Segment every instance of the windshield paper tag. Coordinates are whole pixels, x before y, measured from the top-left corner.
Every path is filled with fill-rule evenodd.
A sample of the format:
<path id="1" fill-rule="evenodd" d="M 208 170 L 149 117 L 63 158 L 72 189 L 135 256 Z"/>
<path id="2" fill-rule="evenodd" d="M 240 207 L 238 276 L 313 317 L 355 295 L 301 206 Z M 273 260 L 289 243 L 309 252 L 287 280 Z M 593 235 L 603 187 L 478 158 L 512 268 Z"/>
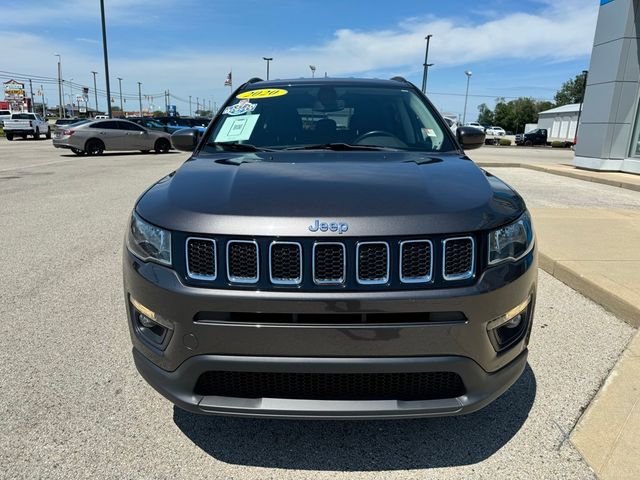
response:
<path id="1" fill-rule="evenodd" d="M 241 99 L 258 99 L 275 97 L 285 95 L 289 92 L 284 89 L 258 89 L 241 93 L 236 96 L 236 98 Z"/>
<path id="2" fill-rule="evenodd" d="M 222 126 L 215 139 L 215 142 L 220 142 L 243 141 L 249 139 L 260 115 L 258 114 L 253 114 L 240 117 L 233 117 L 233 116 L 226 118 Z"/>
<path id="3" fill-rule="evenodd" d="M 437 135 L 433 129 L 429 128 L 424 128 L 423 130 L 425 134 L 429 137 L 437 137 Z"/>
<path id="4" fill-rule="evenodd" d="M 224 109 L 223 114 L 232 115 L 241 115 L 253 112 L 256 108 L 257 104 L 250 103 L 250 101 L 245 99 L 240 101 L 241 102 L 229 106 Z"/>

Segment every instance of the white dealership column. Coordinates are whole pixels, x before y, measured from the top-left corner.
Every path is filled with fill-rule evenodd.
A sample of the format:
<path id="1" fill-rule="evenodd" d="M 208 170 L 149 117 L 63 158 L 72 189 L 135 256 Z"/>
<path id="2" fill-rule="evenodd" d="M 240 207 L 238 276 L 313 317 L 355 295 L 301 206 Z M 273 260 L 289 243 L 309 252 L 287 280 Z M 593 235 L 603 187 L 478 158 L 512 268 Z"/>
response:
<path id="1" fill-rule="evenodd" d="M 638 133 L 635 128 L 640 96 L 640 47 L 640 0 L 601 0 L 597 25 L 591 59 L 583 109 L 577 137 L 577 142 L 573 164 L 580 168 L 609 171 L 622 171 L 640 173 L 640 150 L 637 145 Z"/>

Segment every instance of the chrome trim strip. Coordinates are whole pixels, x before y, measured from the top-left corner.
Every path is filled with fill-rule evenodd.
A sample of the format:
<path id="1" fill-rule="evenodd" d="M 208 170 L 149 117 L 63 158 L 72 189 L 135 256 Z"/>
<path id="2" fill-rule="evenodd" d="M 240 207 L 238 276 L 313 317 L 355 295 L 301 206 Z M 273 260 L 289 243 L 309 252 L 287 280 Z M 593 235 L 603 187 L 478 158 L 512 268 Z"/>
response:
<path id="1" fill-rule="evenodd" d="M 402 283 L 427 283 L 433 280 L 433 273 L 435 250 L 434 252 L 433 242 L 430 240 L 422 239 L 420 240 L 415 240 L 401 241 L 399 251 L 399 278 Z M 410 244 L 413 243 L 425 243 L 429 244 L 430 252 L 430 256 L 429 275 L 421 277 L 405 277 L 402 275 L 403 257 L 403 249 L 405 244 Z"/>
<path id="2" fill-rule="evenodd" d="M 337 285 L 344 284 L 346 279 L 346 273 L 347 255 L 346 248 L 344 244 L 340 242 L 317 242 L 313 244 L 312 255 L 312 274 L 313 280 L 316 285 Z M 325 245 L 338 245 L 342 248 L 343 252 L 343 267 L 342 276 L 340 279 L 332 280 L 320 280 L 316 279 L 315 264 L 315 252 L 318 245 L 322 246 Z"/>
<path id="3" fill-rule="evenodd" d="M 185 257 L 187 276 L 190 278 L 198 280 L 213 281 L 217 279 L 218 273 L 217 248 L 216 240 L 210 238 L 198 237 L 188 237 L 185 242 Z M 189 251 L 188 246 L 190 240 L 199 240 L 204 241 L 211 242 L 213 249 L 213 257 L 215 274 L 213 276 L 209 275 L 194 274 L 190 271 L 189 256 Z"/>
<path id="4" fill-rule="evenodd" d="M 454 237 L 448 238 L 442 241 L 442 275 L 444 280 L 449 281 L 461 280 L 468 279 L 473 277 L 475 273 L 475 242 L 473 237 L 469 236 L 465 236 L 461 237 Z M 463 273 L 454 275 L 446 275 L 445 271 L 446 267 L 446 246 L 447 242 L 456 240 L 470 240 L 471 242 L 472 255 L 471 256 L 471 269 Z"/>
<path id="5" fill-rule="evenodd" d="M 303 268 L 303 253 L 302 246 L 299 242 L 281 241 L 272 241 L 269 247 L 269 276 L 271 283 L 275 284 L 284 285 L 298 285 L 302 282 Z M 294 245 L 298 247 L 299 255 L 299 277 L 292 279 L 287 279 L 277 278 L 273 277 L 272 268 L 272 249 L 274 245 Z"/>
<path id="6" fill-rule="evenodd" d="M 384 284 L 389 281 L 390 265 L 390 248 L 388 243 L 383 241 L 370 241 L 366 242 L 358 242 L 356 245 L 356 277 L 357 283 L 363 285 Z M 376 245 L 376 244 L 385 246 L 387 255 L 386 262 L 386 273 L 384 277 L 380 279 L 372 280 L 364 280 L 360 279 L 359 274 L 359 257 L 360 247 L 364 245 Z"/>
<path id="7" fill-rule="evenodd" d="M 226 257 L 227 277 L 229 281 L 236 283 L 240 283 L 251 284 L 259 282 L 260 270 L 260 262 L 259 247 L 258 243 L 254 240 L 228 240 L 226 247 Z M 245 243 L 254 244 L 256 247 L 256 277 L 236 277 L 231 275 L 229 267 L 229 250 L 230 246 L 235 243 Z"/>

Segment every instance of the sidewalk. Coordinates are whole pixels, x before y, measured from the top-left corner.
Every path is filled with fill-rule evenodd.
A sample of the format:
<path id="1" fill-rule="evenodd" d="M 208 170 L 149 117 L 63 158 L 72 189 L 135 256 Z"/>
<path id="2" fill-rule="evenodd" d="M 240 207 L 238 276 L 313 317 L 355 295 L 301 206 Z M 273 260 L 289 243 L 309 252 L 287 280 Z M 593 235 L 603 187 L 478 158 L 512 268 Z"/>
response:
<path id="1" fill-rule="evenodd" d="M 531 208 L 537 237 L 541 268 L 571 287 L 615 314 L 622 320 L 637 328 L 640 324 L 640 209 L 579 208 L 574 205 L 567 208 Z M 640 334 L 637 333 L 571 434 L 570 439 L 600 479 L 640 479 L 640 374 Z M 640 192 L 640 177 L 631 174 L 592 172 L 576 169 L 569 165 L 524 163 L 513 165 L 504 157 L 495 161 L 483 160 L 478 165 L 500 167 L 515 166 L 557 175 L 624 188 Z"/>

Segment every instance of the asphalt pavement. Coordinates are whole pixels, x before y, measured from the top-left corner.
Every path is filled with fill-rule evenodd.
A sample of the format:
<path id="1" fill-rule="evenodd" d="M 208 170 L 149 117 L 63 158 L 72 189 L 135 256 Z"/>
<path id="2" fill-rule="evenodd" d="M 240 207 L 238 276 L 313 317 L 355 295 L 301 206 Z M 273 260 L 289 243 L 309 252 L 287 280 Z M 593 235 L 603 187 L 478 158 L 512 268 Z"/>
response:
<path id="1" fill-rule="evenodd" d="M 593 478 L 593 474 L 567 437 L 623 349 L 634 331 L 602 308 L 541 271 L 529 366 L 514 387 L 486 409 L 468 416 L 437 419 L 390 421 L 302 421 L 262 420 L 196 416 L 173 407 L 142 380 L 133 366 L 122 291 L 121 260 L 124 229 L 136 198 L 148 185 L 176 168 L 188 156 L 182 153 L 111 155 L 79 158 L 53 148 L 49 141 L 0 141 L 0 320 L 2 324 L 0 346 L 0 478 L 181 478 L 232 479 L 385 478 Z M 524 193 L 530 204 L 549 193 L 535 189 Z"/>

